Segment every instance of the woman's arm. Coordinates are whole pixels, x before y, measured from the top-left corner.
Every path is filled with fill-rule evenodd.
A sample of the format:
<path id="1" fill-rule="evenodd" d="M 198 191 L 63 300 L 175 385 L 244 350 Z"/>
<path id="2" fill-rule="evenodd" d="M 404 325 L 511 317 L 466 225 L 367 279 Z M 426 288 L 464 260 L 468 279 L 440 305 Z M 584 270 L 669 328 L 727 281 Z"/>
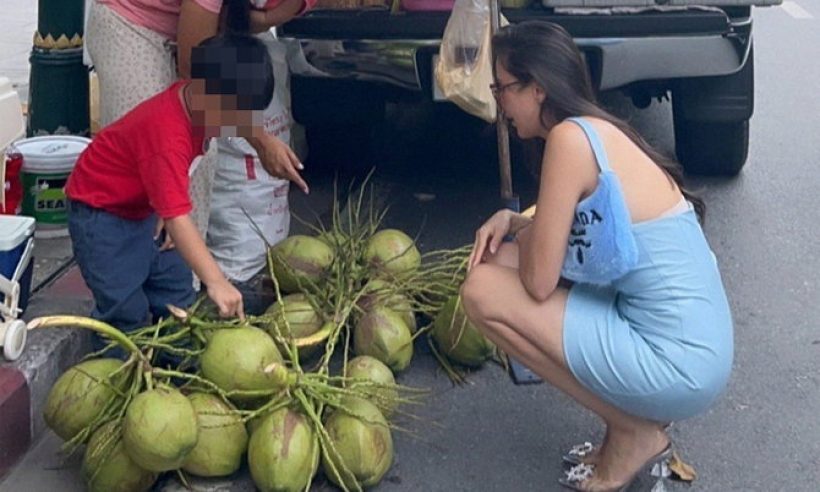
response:
<path id="1" fill-rule="evenodd" d="M 199 5 L 193 0 L 182 0 L 177 31 L 177 64 L 179 77 L 183 79 L 189 79 L 191 75 L 191 52 L 193 47 L 198 45 L 201 41 L 218 34 L 220 14 L 212 12 Z"/>
<path id="2" fill-rule="evenodd" d="M 535 216 L 524 234 L 519 234 L 520 262 L 520 278 L 527 292 L 536 300 L 542 302 L 548 298 L 558 285 L 576 206 L 584 194 L 596 186 L 598 173 L 593 154 L 582 130 L 572 122 L 564 122 L 551 130 L 544 156 Z"/>
<path id="3" fill-rule="evenodd" d="M 515 213 L 511 218 L 511 221 L 509 234 L 516 235 L 531 225 L 534 220 L 530 217 L 525 216 L 519 213 Z"/>
<path id="4" fill-rule="evenodd" d="M 285 0 L 274 8 L 267 10 L 252 9 L 250 16 L 250 25 L 252 33 L 258 33 L 266 31 L 273 27 L 281 25 L 295 17 L 302 11 L 305 5 L 305 0 Z"/>

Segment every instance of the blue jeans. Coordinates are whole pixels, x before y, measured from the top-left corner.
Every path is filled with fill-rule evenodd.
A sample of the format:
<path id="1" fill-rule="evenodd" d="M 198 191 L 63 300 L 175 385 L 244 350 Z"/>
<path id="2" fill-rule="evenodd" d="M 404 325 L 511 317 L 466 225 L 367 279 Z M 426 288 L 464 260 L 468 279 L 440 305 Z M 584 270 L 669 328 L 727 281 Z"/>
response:
<path id="1" fill-rule="evenodd" d="M 160 242 L 153 239 L 157 218 L 153 216 L 143 220 L 127 220 L 102 210 L 74 201 L 69 201 L 68 212 L 68 222 L 74 254 L 84 279 L 94 296 L 95 306 L 91 316 L 126 332 L 151 324 L 153 319 L 169 316 L 166 304 L 186 308 L 194 302 L 195 294 L 192 284 L 192 272 L 176 250 L 159 251 Z M 102 339 L 95 338 L 95 350 L 103 347 Z"/>

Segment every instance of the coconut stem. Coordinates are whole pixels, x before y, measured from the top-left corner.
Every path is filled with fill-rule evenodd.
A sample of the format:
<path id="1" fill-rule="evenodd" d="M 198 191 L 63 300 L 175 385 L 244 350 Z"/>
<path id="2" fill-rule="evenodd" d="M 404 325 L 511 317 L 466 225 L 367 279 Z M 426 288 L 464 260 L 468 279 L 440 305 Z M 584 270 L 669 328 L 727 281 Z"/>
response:
<path id="1" fill-rule="evenodd" d="M 79 328 L 88 329 L 104 335 L 117 342 L 132 355 L 136 355 L 143 360 L 146 360 L 144 355 L 140 351 L 138 347 L 124 333 L 112 326 L 104 322 L 85 317 L 68 315 L 57 315 L 53 316 L 38 317 L 29 322 L 27 326 L 29 330 L 41 328 Z"/>
<path id="2" fill-rule="evenodd" d="M 452 382 L 458 385 L 464 384 L 467 382 L 466 378 L 457 371 L 439 352 L 436 347 L 432 337 L 428 337 L 428 343 L 434 356 L 445 371 Z"/>
<path id="3" fill-rule="evenodd" d="M 307 416 L 313 424 L 314 429 L 319 437 L 319 442 L 325 453 L 333 458 L 327 460 L 332 472 L 337 476 L 341 478 L 340 485 L 345 492 L 349 492 L 346 483 L 348 482 L 337 468 L 336 463 L 340 465 L 342 470 L 354 485 L 356 492 L 362 492 L 362 488 L 355 476 L 346 466 L 340 454 L 333 443 L 313 405 L 302 390 L 297 389 L 294 393 L 294 397 L 298 400 Z"/>

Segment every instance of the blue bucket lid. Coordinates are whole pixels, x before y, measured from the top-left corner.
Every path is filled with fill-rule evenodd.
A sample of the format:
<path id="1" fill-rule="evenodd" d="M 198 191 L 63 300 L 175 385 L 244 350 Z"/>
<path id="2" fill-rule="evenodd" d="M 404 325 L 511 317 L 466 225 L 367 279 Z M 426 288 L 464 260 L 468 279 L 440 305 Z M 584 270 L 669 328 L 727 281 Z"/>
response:
<path id="1" fill-rule="evenodd" d="M 0 215 L 0 253 L 10 251 L 16 248 L 33 234 L 35 226 L 35 219 L 31 217 L 8 215 Z"/>

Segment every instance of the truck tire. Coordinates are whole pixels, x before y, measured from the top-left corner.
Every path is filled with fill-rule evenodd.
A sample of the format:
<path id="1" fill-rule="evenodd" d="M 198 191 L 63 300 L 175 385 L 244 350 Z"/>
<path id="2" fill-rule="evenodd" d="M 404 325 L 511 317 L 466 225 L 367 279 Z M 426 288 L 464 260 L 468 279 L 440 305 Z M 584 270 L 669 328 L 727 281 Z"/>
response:
<path id="1" fill-rule="evenodd" d="M 677 158 L 687 173 L 712 176 L 735 176 L 741 171 L 747 159 L 749 142 L 749 121 L 745 120 L 737 122 L 717 123 L 694 121 L 683 119 L 676 110 L 674 116 L 675 146 Z"/>
<path id="2" fill-rule="evenodd" d="M 673 84 L 672 93 L 676 156 L 685 170 L 693 174 L 721 176 L 734 176 L 740 172 L 747 160 L 749 141 L 749 121 L 752 116 L 754 107 L 754 47 L 750 43 L 744 64 L 738 72 L 724 76 L 700 77 L 678 80 Z"/>

